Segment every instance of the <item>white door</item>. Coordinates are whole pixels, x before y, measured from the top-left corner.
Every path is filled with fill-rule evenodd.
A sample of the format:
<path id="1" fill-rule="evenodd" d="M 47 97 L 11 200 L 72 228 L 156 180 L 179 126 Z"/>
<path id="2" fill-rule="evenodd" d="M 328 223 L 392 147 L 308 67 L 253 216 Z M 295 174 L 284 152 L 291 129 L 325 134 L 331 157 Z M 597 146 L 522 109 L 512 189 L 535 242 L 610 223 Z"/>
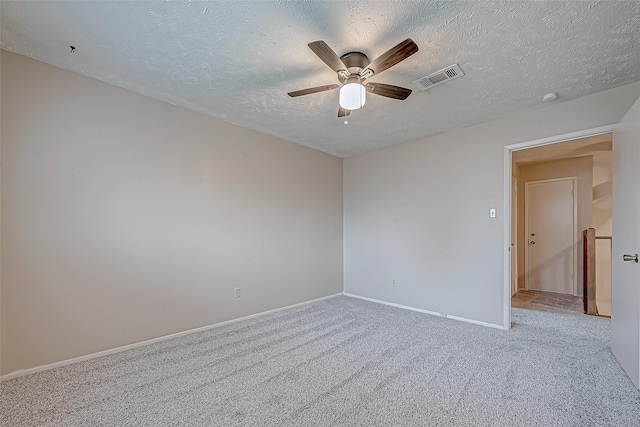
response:
<path id="1" fill-rule="evenodd" d="M 576 263 L 576 217 L 574 196 L 575 178 L 558 179 L 530 182 L 525 183 L 525 227 L 526 239 L 525 243 L 526 251 L 526 288 L 530 290 L 568 294 L 573 295 L 576 290 L 574 283 L 574 270 Z"/>
<path id="2" fill-rule="evenodd" d="M 623 130 L 614 132 L 613 153 L 613 187 L 612 274 L 611 345 L 613 353 L 636 386 L 640 385 L 640 265 L 633 261 L 623 261 L 624 254 L 633 255 L 640 252 L 640 114 L 639 101 L 628 114 L 636 107 L 635 126 L 623 127 Z"/>

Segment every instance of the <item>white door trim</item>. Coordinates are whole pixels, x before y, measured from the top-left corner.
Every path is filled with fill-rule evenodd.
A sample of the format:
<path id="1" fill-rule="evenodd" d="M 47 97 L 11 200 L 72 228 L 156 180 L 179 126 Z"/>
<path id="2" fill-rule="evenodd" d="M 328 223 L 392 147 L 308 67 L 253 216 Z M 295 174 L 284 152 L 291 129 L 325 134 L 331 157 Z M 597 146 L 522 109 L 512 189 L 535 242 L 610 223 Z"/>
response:
<path id="1" fill-rule="evenodd" d="M 518 239 L 517 233 L 513 233 L 513 224 L 511 224 L 512 228 L 510 232 L 511 240 L 510 255 L 511 269 L 510 276 L 512 283 L 511 289 L 512 297 L 518 292 L 518 259 L 517 255 Z M 512 201 L 511 208 L 513 217 L 517 218 L 517 211 L 518 213 L 517 204 L 518 197 L 517 188 L 517 180 L 512 175 Z M 514 183 L 516 188 L 513 191 Z"/>
<path id="2" fill-rule="evenodd" d="M 578 296 L 577 271 L 578 254 L 577 227 L 577 210 L 578 210 L 576 193 L 577 189 L 577 176 L 566 177 L 525 182 L 525 207 L 524 211 L 525 217 L 525 235 L 527 238 L 524 243 L 525 253 L 525 289 L 529 291 L 529 247 L 528 243 L 529 239 L 529 224 L 527 219 L 529 203 L 529 186 L 533 184 L 537 184 L 555 182 L 568 181 L 572 181 L 573 223 L 572 235 L 573 241 L 572 250 L 573 248 L 572 291 L 574 296 Z"/>
<path id="3" fill-rule="evenodd" d="M 617 124 L 612 124 L 594 128 L 523 142 L 508 145 L 504 147 L 504 169 L 503 188 L 504 199 L 503 210 L 504 214 L 503 233 L 503 276 L 504 280 L 503 287 L 503 325 L 504 329 L 511 329 L 511 294 L 510 290 L 511 284 L 510 257 L 509 251 L 511 234 L 511 189 L 512 167 L 512 152 L 518 150 L 562 142 L 613 132 L 619 125 Z"/>

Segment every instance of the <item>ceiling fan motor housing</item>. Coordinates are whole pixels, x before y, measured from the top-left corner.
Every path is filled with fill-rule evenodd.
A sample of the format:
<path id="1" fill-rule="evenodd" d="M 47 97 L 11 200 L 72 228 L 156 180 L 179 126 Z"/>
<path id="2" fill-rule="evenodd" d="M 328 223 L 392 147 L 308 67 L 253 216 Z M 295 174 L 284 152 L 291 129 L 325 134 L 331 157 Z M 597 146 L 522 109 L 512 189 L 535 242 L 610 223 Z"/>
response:
<path id="1" fill-rule="evenodd" d="M 370 64 L 368 57 L 364 54 L 360 52 L 348 52 L 340 57 L 340 58 L 351 74 L 358 74 Z"/>

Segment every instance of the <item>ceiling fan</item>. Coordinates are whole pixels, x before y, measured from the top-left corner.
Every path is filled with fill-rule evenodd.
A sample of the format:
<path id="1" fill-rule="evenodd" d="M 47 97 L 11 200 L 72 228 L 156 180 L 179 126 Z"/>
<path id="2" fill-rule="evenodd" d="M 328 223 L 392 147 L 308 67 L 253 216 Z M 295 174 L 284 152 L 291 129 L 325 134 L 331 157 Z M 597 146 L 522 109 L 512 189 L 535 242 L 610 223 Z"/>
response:
<path id="1" fill-rule="evenodd" d="M 394 99 L 404 100 L 411 94 L 412 90 L 398 86 L 368 81 L 373 76 L 379 74 L 409 57 L 419 50 L 417 45 L 412 39 L 408 38 L 370 62 L 367 56 L 360 52 L 349 52 L 339 57 L 325 42 L 321 40 L 308 43 L 310 49 L 337 74 L 340 84 L 327 85 L 289 92 L 289 97 L 296 97 L 340 88 L 340 95 L 338 117 L 344 117 L 349 115 L 350 111 L 362 108 L 366 101 L 366 92 Z"/>

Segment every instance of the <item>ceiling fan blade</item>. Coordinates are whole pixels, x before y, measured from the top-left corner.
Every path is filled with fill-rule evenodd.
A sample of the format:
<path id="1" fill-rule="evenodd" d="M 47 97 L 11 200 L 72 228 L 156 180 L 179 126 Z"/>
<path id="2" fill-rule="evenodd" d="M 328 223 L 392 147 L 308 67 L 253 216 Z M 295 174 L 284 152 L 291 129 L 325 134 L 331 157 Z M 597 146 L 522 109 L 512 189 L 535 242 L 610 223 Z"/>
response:
<path id="1" fill-rule="evenodd" d="M 345 72 L 348 74 L 347 68 L 342 61 L 334 51 L 323 41 L 319 40 L 320 41 L 315 41 L 308 44 L 309 48 L 324 62 L 333 70 L 338 73 Z"/>
<path id="2" fill-rule="evenodd" d="M 377 95 L 400 100 L 405 100 L 413 91 L 410 89 L 392 85 L 380 83 L 369 82 L 365 87 L 367 91 Z"/>
<path id="3" fill-rule="evenodd" d="M 408 38 L 373 60 L 361 74 L 366 77 L 371 77 L 366 74 L 379 74 L 384 71 L 409 57 L 418 51 L 419 49 L 417 45 L 412 39 Z"/>
<path id="4" fill-rule="evenodd" d="M 287 94 L 291 97 L 295 97 L 316 93 L 331 90 L 332 90 L 337 88 L 341 86 L 338 84 L 335 84 L 331 85 L 327 85 L 316 87 L 290 92 Z"/>
<path id="5" fill-rule="evenodd" d="M 350 114 L 350 110 L 347 110 L 341 107 L 339 107 L 338 113 L 338 117 L 345 117 L 349 115 Z"/>

